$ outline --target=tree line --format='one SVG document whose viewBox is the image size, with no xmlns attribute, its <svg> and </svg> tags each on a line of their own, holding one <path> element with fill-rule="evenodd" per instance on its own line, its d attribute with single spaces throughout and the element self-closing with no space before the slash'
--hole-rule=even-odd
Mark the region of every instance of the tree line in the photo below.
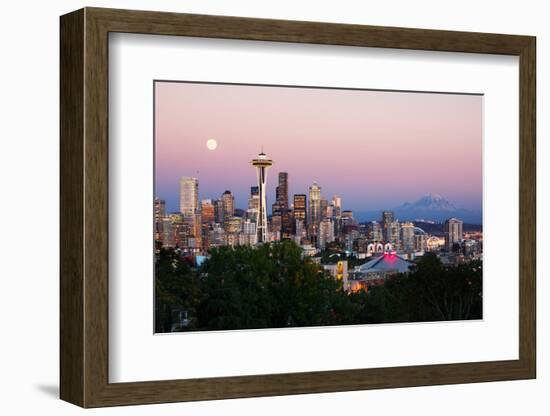
<svg viewBox="0 0 550 416">
<path fill-rule="evenodd" d="M 156 332 L 203 330 L 223 330 L 407 322 L 476 319 L 482 318 L 482 265 L 480 260 L 457 266 L 443 266 L 436 255 L 428 253 L 412 266 L 410 273 L 393 275 L 382 285 L 372 287 L 366 292 L 349 293 L 343 289 L 343 282 L 331 276 L 309 258 L 303 258 L 300 248 L 290 240 L 254 247 L 249 246 L 231 247 L 226 246 L 212 249 L 210 256 L 199 268 L 195 267 L 174 249 L 160 248 L 155 261 L 155 322 Z"/>
</svg>

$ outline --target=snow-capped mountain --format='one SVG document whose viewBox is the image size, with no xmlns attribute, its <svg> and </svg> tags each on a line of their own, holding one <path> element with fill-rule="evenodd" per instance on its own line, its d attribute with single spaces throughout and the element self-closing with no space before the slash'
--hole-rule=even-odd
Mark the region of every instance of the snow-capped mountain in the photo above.
<svg viewBox="0 0 550 416">
<path fill-rule="evenodd" d="M 427 220 L 442 221 L 451 217 L 456 217 L 461 219 L 465 222 L 477 223 L 481 223 L 482 219 L 481 212 L 469 210 L 462 208 L 458 208 L 445 198 L 438 194 L 431 193 L 421 197 L 414 202 L 407 202 L 395 208 L 394 211 L 397 218 L 404 220 L 427 219 Z"/>
<path fill-rule="evenodd" d="M 482 220 L 482 214 L 481 210 L 477 211 L 457 207 L 444 197 L 435 193 L 430 193 L 420 197 L 416 202 L 406 202 L 399 206 L 389 210 L 395 212 L 395 217 L 401 221 L 412 221 L 421 219 L 440 222 L 452 217 L 457 217 L 468 223 L 481 224 Z M 366 211 L 357 213 L 357 218 L 361 221 L 380 220 L 382 210 L 376 211 Z"/>
<path fill-rule="evenodd" d="M 408 211 L 422 209 L 420 210 L 439 211 L 457 211 L 457 208 L 445 198 L 438 194 L 431 193 L 421 197 L 415 202 L 411 203 L 407 202 L 396 208 L 396 210 L 403 211 Z"/>
</svg>

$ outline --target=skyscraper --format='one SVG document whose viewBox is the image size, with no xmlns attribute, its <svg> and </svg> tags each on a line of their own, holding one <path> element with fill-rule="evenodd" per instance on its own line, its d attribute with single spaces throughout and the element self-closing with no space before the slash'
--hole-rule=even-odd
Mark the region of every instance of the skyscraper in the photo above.
<svg viewBox="0 0 550 416">
<path fill-rule="evenodd" d="M 221 197 L 223 217 L 223 222 L 227 221 L 228 220 L 234 216 L 234 197 L 231 192 L 232 191 L 226 190 L 222 195 Z"/>
<path fill-rule="evenodd" d="M 180 212 L 186 216 L 191 217 L 198 213 L 198 181 L 196 178 L 188 177 L 182 177 L 180 180 Z"/>
<path fill-rule="evenodd" d="M 282 219 L 281 215 L 272 215 L 269 221 L 270 229 L 271 233 L 278 233 L 279 237 L 282 230 Z"/>
<path fill-rule="evenodd" d="M 213 201 L 215 217 L 215 222 L 219 224 L 223 223 L 223 213 L 224 215 L 223 208 L 223 203 L 221 199 L 217 199 Z"/>
<path fill-rule="evenodd" d="M 215 222 L 215 209 L 214 205 L 210 199 L 206 199 L 201 201 L 201 223 L 203 224 L 207 224 Z"/>
<path fill-rule="evenodd" d="M 392 211 L 383 211 L 382 214 L 382 223 L 383 227 L 386 223 L 389 223 L 394 222 L 395 218 L 394 212 Z"/>
<path fill-rule="evenodd" d="M 279 203 L 280 202 L 276 202 L 272 204 L 272 216 L 281 216 L 282 211 L 283 211 Z"/>
<path fill-rule="evenodd" d="M 279 172 L 278 177 L 278 185 L 276 188 L 276 200 L 282 213 L 289 209 L 288 192 L 288 172 Z"/>
<path fill-rule="evenodd" d="M 293 231 L 296 236 L 303 231 L 307 230 L 306 225 L 307 227 L 306 217 L 307 219 L 307 211 L 306 194 L 294 194 L 293 199 Z"/>
<path fill-rule="evenodd" d="M 310 236 L 314 237 L 317 235 L 321 218 L 321 188 L 315 181 L 309 188 L 309 209 L 308 218 L 307 222 Z"/>
<path fill-rule="evenodd" d="M 325 199 L 321 199 L 320 202 L 321 219 L 327 217 L 332 215 L 329 215 L 329 205 L 327 200 Z"/>
<path fill-rule="evenodd" d="M 353 222 L 355 221 L 353 215 L 353 211 L 351 210 L 344 210 L 343 212 L 342 210 L 341 216 L 343 219 L 347 219 L 351 221 L 349 222 Z"/>
<path fill-rule="evenodd" d="M 180 180 L 180 212 L 183 216 L 185 226 L 179 226 L 175 228 L 178 235 L 176 238 L 176 244 L 180 247 L 193 246 L 193 248 L 199 247 L 201 233 L 199 207 L 198 196 L 198 179 L 191 177 L 182 177 Z M 193 237 L 191 244 L 189 237 Z"/>
<path fill-rule="evenodd" d="M 385 211 L 383 212 L 382 213 L 382 225 L 383 237 L 387 242 L 391 241 L 392 237 L 391 236 L 390 224 L 394 223 L 395 219 L 395 216 L 393 211 Z"/>
<path fill-rule="evenodd" d="M 248 202 L 248 209 L 256 209 L 256 211 L 259 207 L 259 187 L 257 186 L 251 186 L 250 189 L 250 196 Z"/>
<path fill-rule="evenodd" d="M 286 212 L 281 215 L 281 238 L 284 239 L 289 239 L 293 233 L 294 229 L 294 225 L 292 220 L 292 216 L 290 210 L 286 210 Z"/>
<path fill-rule="evenodd" d="M 319 228 L 319 237 L 317 243 L 318 247 L 324 249 L 328 243 L 334 242 L 334 224 L 331 218 L 323 218 L 320 223 Z"/>
<path fill-rule="evenodd" d="M 401 225 L 398 221 L 394 221 L 387 224 L 385 232 L 386 231 L 385 241 L 391 243 L 394 249 L 398 248 L 400 244 L 400 231 Z"/>
<path fill-rule="evenodd" d="M 421 252 L 423 252 L 427 250 L 427 240 L 426 235 L 422 233 L 419 233 L 414 235 L 415 246 L 415 250 Z"/>
<path fill-rule="evenodd" d="M 306 194 L 294 194 L 293 199 L 293 209 L 294 219 L 303 221 L 305 223 L 306 221 L 307 211 Z"/>
<path fill-rule="evenodd" d="M 332 199 L 333 212 L 333 216 L 337 217 L 341 215 L 342 205 L 342 199 L 338 195 L 334 195 Z"/>
<path fill-rule="evenodd" d="M 154 207 L 154 211 L 155 221 L 158 222 L 161 218 L 166 216 L 165 204 L 165 200 L 157 198 L 155 198 Z"/>
<path fill-rule="evenodd" d="M 367 224 L 368 239 L 372 241 L 379 241 L 383 240 L 382 232 L 382 228 L 380 224 L 376 221 L 372 221 Z"/>
<path fill-rule="evenodd" d="M 259 190 L 258 186 L 251 186 L 250 189 L 250 195 L 248 201 L 248 207 L 246 211 L 246 217 L 255 223 L 257 221 L 259 205 Z"/>
<path fill-rule="evenodd" d="M 155 240 L 161 241 L 162 237 L 162 232 L 163 220 L 166 215 L 165 204 L 165 200 L 157 198 L 155 198 L 154 206 L 155 236 Z"/>
<path fill-rule="evenodd" d="M 164 217 L 160 219 L 160 224 L 158 228 L 158 237 L 157 239 L 161 242 L 163 246 L 169 247 L 173 247 L 175 245 L 173 237 L 172 223 L 169 217 Z"/>
<path fill-rule="evenodd" d="M 447 251 L 452 251 L 455 243 L 460 243 L 463 238 L 463 222 L 459 219 L 455 218 L 451 218 L 446 220 L 444 224 L 445 242 L 445 247 Z"/>
<path fill-rule="evenodd" d="M 267 241 L 267 213 L 266 192 L 267 170 L 273 165 L 273 161 L 267 158 L 266 154 L 262 151 L 257 158 L 251 161 L 252 166 L 256 168 L 259 192 L 259 201 L 257 225 L 258 238 L 258 242 L 262 243 Z"/>
<path fill-rule="evenodd" d="M 275 218 L 276 216 L 280 217 L 280 228 L 281 238 L 289 238 L 293 231 L 293 225 L 290 214 L 290 207 L 288 195 L 288 172 L 279 172 L 278 177 L 278 185 L 276 188 L 276 201 L 272 207 L 273 222 L 278 223 L 279 219 Z"/>
<path fill-rule="evenodd" d="M 415 250 L 415 243 L 414 224 L 410 222 L 406 222 L 401 224 L 401 238 L 402 250 L 406 252 L 411 252 Z"/>
</svg>

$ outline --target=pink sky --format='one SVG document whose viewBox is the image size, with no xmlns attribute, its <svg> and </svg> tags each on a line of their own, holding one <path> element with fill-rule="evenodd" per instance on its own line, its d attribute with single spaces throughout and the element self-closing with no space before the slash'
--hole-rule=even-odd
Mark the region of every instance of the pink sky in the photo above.
<svg viewBox="0 0 550 416">
<path fill-rule="evenodd" d="M 344 208 L 359 211 L 393 208 L 407 201 L 412 202 L 427 193 L 439 193 L 460 208 L 481 209 L 482 187 L 482 96 L 466 95 L 237 85 L 155 82 L 155 194 L 167 201 L 167 210 L 178 211 L 178 181 L 181 176 L 191 176 L 199 178 L 199 199 L 218 198 L 227 188 L 235 194 L 237 207 L 245 209 L 250 186 L 255 185 L 257 175 L 248 162 L 260 152 L 261 146 L 274 163 L 268 174 L 268 206 L 273 202 L 278 171 L 286 171 L 289 175 L 289 198 L 295 193 L 307 193 L 308 186 L 316 180 L 321 187 L 323 198 L 330 199 L 335 193 L 342 197 Z M 207 150 L 207 139 L 216 139 L 218 146 L 216 150 Z"/>
</svg>

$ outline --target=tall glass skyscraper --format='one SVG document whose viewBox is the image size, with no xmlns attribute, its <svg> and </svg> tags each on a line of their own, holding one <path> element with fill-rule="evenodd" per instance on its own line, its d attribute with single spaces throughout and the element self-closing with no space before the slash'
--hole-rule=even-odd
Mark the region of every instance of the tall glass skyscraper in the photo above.
<svg viewBox="0 0 550 416">
<path fill-rule="evenodd" d="M 190 228 L 186 237 L 194 237 L 193 247 L 199 247 L 201 239 L 199 206 L 198 197 L 198 182 L 197 178 L 189 177 L 182 177 L 180 180 L 180 213 L 183 214 L 185 224 Z M 186 245 L 191 243 L 187 243 L 179 242 Z"/>
<path fill-rule="evenodd" d="M 198 213 L 198 179 L 191 177 L 182 177 L 180 180 L 180 211 L 184 216 L 191 217 Z"/>
<path fill-rule="evenodd" d="M 382 211 L 382 221 L 383 237 L 386 242 L 390 242 L 394 239 L 395 229 L 394 231 L 395 225 L 394 227 L 395 219 L 395 215 L 393 211 Z"/>
<path fill-rule="evenodd" d="M 283 214 L 289 208 L 288 193 L 288 172 L 279 172 L 278 177 L 278 185 L 276 188 L 276 199 L 280 209 Z"/>
<path fill-rule="evenodd" d="M 309 203 L 308 226 L 310 236 L 315 236 L 318 234 L 319 226 L 321 219 L 321 188 L 315 181 L 309 188 Z"/>
</svg>

